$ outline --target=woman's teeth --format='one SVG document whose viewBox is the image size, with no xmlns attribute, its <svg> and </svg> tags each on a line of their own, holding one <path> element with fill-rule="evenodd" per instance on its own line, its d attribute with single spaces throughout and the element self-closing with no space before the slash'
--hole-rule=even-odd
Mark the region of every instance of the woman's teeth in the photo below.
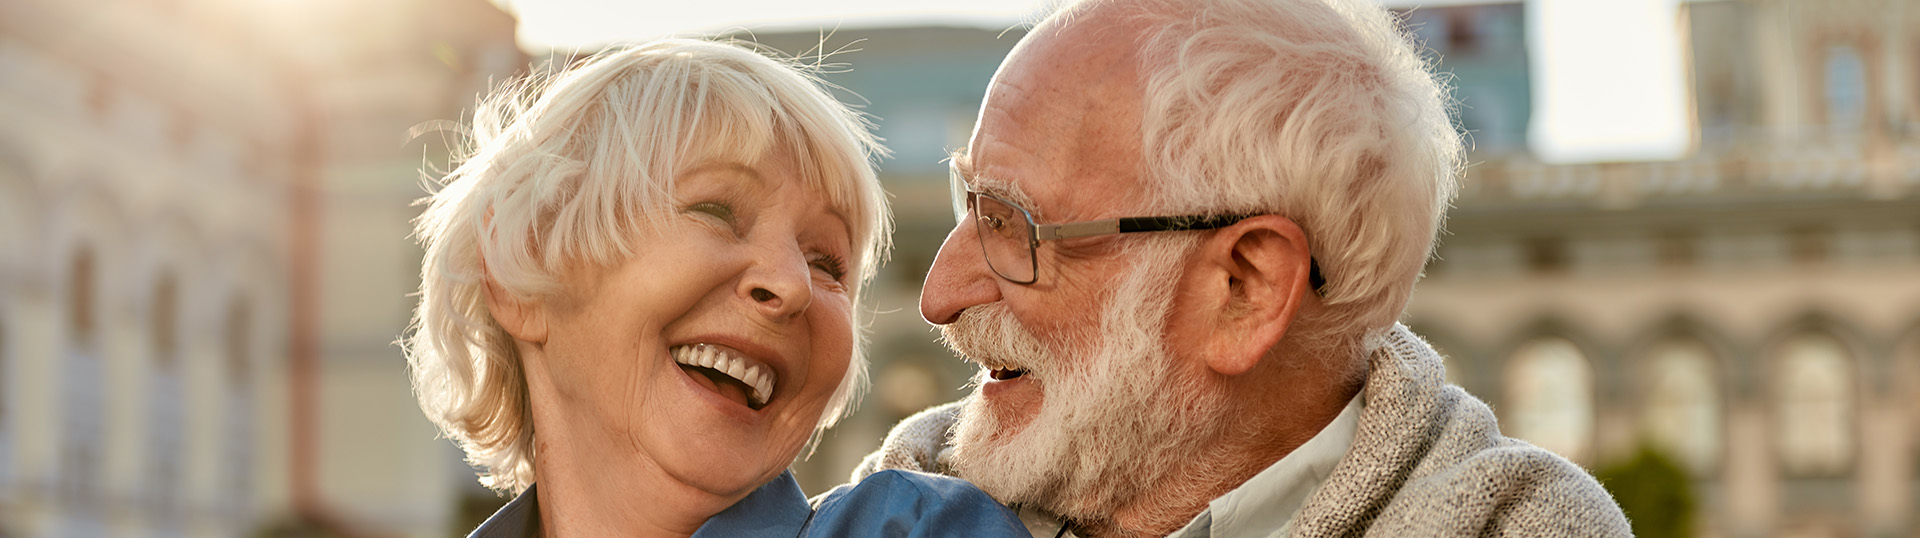
<svg viewBox="0 0 1920 538">
<path fill-rule="evenodd" d="M 702 344 L 678 346 L 670 349 L 676 363 L 707 368 L 730 377 L 751 390 L 748 404 L 756 409 L 768 401 L 776 384 L 771 370 L 717 346 Z"/>
</svg>

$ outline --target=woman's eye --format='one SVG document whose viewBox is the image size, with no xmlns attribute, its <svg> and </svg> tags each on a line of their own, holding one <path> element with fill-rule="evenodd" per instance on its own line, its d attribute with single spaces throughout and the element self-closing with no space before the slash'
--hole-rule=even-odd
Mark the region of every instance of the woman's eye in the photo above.
<svg viewBox="0 0 1920 538">
<path fill-rule="evenodd" d="M 835 282 L 844 282 L 847 271 L 845 261 L 837 256 L 830 254 L 817 254 L 810 259 L 810 265 L 813 269 L 821 271 L 828 276 Z"/>
<path fill-rule="evenodd" d="M 735 214 L 731 207 L 721 203 L 713 202 L 700 202 L 689 207 L 690 211 L 704 213 L 719 219 L 729 224 L 735 223 Z"/>
</svg>

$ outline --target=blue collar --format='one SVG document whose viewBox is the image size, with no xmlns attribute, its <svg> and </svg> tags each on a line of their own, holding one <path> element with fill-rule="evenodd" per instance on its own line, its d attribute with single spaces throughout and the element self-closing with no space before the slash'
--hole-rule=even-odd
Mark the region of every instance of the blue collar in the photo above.
<svg viewBox="0 0 1920 538">
<path fill-rule="evenodd" d="M 758 488 L 740 501 L 710 519 L 694 533 L 693 538 L 722 537 L 766 537 L 792 538 L 798 536 L 812 513 L 806 498 L 790 471 L 784 471 L 780 476 Z"/>
<path fill-rule="evenodd" d="M 791 538 L 797 536 L 811 514 L 806 498 L 789 470 L 773 480 L 761 486 L 740 501 L 710 519 L 695 532 L 693 538 L 722 537 L 744 537 Z M 535 485 L 530 485 L 525 491 L 504 506 L 470 534 L 467 538 L 540 538 L 542 529 Z"/>
<path fill-rule="evenodd" d="M 540 514 L 536 492 L 537 485 L 532 485 L 497 511 L 470 534 L 467 538 L 541 538 Z"/>
</svg>

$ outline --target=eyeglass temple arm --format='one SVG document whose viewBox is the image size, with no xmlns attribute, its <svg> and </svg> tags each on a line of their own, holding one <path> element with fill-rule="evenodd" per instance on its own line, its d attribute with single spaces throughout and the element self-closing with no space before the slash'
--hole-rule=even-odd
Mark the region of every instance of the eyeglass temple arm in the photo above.
<svg viewBox="0 0 1920 538">
<path fill-rule="evenodd" d="M 1242 216 L 1230 215 L 1210 217 L 1145 217 L 1110 219 L 1075 223 L 1040 225 L 1035 225 L 1035 237 L 1039 240 L 1049 240 L 1135 232 L 1215 229 L 1228 226 L 1246 218 Z M 1317 260 L 1310 258 L 1310 269 L 1309 282 L 1315 293 L 1324 296 L 1327 283 L 1318 266 Z"/>
<path fill-rule="evenodd" d="M 1039 240 L 1053 240 L 1123 233 L 1214 229 L 1230 225 L 1245 218 L 1241 216 L 1226 216 L 1208 217 L 1186 216 L 1182 217 L 1134 217 L 1072 223 L 1040 225 L 1035 225 L 1035 237 Z"/>
</svg>

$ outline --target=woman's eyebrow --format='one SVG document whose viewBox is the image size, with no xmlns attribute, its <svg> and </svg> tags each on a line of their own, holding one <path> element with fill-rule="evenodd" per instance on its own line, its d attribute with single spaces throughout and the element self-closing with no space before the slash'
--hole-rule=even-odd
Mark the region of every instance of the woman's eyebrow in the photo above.
<svg viewBox="0 0 1920 538">
<path fill-rule="evenodd" d="M 764 183 L 765 179 L 757 170 L 743 163 L 732 161 L 709 161 L 694 166 L 678 175 L 686 176 L 716 172 L 729 172 L 752 179 L 757 183 Z"/>
</svg>

